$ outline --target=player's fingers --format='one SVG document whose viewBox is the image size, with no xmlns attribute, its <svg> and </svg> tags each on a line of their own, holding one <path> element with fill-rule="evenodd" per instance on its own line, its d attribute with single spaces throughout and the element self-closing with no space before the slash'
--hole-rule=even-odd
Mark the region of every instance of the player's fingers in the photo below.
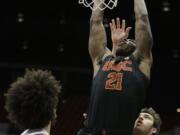
<svg viewBox="0 0 180 135">
<path fill-rule="evenodd" d="M 127 27 L 125 31 L 126 35 L 126 38 L 128 38 L 130 30 L 133 28 L 131 27 Z"/>
<path fill-rule="evenodd" d="M 126 23 L 125 19 L 123 19 L 122 22 L 122 27 L 121 27 L 125 32 Z"/>
<path fill-rule="evenodd" d="M 116 19 L 117 28 L 120 28 L 120 18 L 118 16 Z"/>
<path fill-rule="evenodd" d="M 128 34 L 129 32 L 132 28 L 133 27 L 127 27 L 125 32 Z"/>
<path fill-rule="evenodd" d="M 115 29 L 116 29 L 116 26 L 115 21 L 116 20 L 112 19 L 112 28 Z"/>
</svg>

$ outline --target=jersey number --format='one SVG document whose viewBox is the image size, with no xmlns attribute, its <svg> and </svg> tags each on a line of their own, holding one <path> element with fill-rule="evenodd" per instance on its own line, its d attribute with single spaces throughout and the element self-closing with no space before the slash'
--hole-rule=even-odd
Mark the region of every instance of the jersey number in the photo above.
<svg viewBox="0 0 180 135">
<path fill-rule="evenodd" d="M 108 80 L 106 82 L 105 88 L 108 89 L 113 90 L 117 90 L 121 91 L 122 89 L 122 80 L 123 74 L 121 73 L 111 72 L 113 73 L 109 73 L 108 76 Z"/>
</svg>

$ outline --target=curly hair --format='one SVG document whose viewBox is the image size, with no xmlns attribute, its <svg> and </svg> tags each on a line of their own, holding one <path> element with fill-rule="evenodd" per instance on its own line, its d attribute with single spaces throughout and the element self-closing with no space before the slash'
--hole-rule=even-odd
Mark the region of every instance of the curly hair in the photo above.
<svg viewBox="0 0 180 135">
<path fill-rule="evenodd" d="M 151 107 L 149 108 L 143 108 L 141 111 L 141 113 L 147 113 L 151 115 L 154 119 L 154 124 L 153 125 L 157 130 L 157 132 L 153 135 L 158 135 L 159 133 L 162 122 L 162 121 L 159 114 Z"/>
<path fill-rule="evenodd" d="M 45 70 L 44 71 L 40 69 L 36 70 L 32 69 L 31 71 L 27 69 L 24 76 L 22 77 L 17 78 L 17 80 L 10 85 L 10 87 L 5 95 L 6 99 L 5 108 L 6 109 L 8 113 L 8 117 L 12 123 L 16 124 L 19 128 L 28 129 L 32 129 L 43 128 L 48 125 L 50 121 L 54 121 L 56 117 L 56 113 L 55 112 L 58 102 L 59 97 L 58 94 L 59 94 L 61 90 L 61 86 L 57 80 L 55 78 L 49 71 Z"/>
</svg>

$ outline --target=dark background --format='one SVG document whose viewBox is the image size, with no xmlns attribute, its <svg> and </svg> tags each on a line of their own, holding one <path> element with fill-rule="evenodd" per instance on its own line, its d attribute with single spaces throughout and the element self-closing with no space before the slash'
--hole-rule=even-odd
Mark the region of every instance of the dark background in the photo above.
<svg viewBox="0 0 180 135">
<path fill-rule="evenodd" d="M 92 77 L 92 66 L 88 51 L 89 20 L 91 12 L 90 8 L 86 8 L 82 5 L 79 5 L 77 0 L 48 1 L 50 2 L 40 1 L 6 1 L 0 3 L 0 73 L 0 129 L 2 133 L 8 130 L 9 133 L 14 133 L 18 131 L 11 125 L 5 126 L 9 122 L 6 117 L 7 115 L 4 109 L 4 97 L 3 95 L 11 82 L 24 73 L 25 68 L 34 68 L 49 69 L 61 82 L 63 86 L 63 90 L 60 98 L 60 102 L 58 110 L 58 119 L 56 124 L 52 131 L 52 134 L 59 134 L 70 135 L 75 134 L 77 130 L 82 126 L 82 113 L 86 111 L 91 83 Z M 180 125 L 180 115 L 175 111 L 179 107 L 180 109 L 180 83 L 179 79 L 180 55 L 180 46 L 178 40 L 179 36 L 178 32 L 179 32 L 178 20 L 179 16 L 178 12 L 178 0 L 146 0 L 154 41 L 153 53 L 154 61 L 152 69 L 152 77 L 150 86 L 147 92 L 146 106 L 151 106 L 160 113 L 163 120 L 162 132 L 167 131 L 175 127 Z M 119 0 L 118 5 L 114 10 L 105 10 L 105 18 L 104 24 L 108 27 L 106 27 L 108 38 L 108 46 L 111 47 L 110 34 L 108 24 L 112 18 L 118 17 L 126 19 L 128 24 L 134 27 L 133 4 L 133 0 Z M 130 32 L 130 37 L 133 38 L 134 29 Z"/>
</svg>

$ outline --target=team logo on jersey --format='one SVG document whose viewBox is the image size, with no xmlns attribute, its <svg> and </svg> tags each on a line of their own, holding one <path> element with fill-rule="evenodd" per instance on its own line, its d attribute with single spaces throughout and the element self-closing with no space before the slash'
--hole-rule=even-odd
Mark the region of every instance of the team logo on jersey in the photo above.
<svg viewBox="0 0 180 135">
<path fill-rule="evenodd" d="M 128 71 L 132 72 L 132 66 L 131 68 L 132 62 L 131 60 L 125 60 L 127 61 L 122 61 L 118 63 L 115 64 L 114 61 L 107 61 L 104 65 L 102 69 L 104 71 L 110 71 L 111 70 L 119 72 L 120 71 Z"/>
</svg>

